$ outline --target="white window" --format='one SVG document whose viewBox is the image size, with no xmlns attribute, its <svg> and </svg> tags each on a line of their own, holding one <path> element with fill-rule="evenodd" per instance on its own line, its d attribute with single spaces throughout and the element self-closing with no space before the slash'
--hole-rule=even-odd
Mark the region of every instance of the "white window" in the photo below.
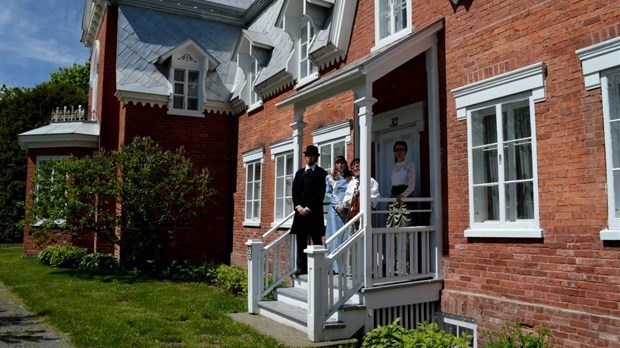
<svg viewBox="0 0 620 348">
<path fill-rule="evenodd" d="M 244 226 L 260 226 L 261 198 L 261 188 L 263 156 L 264 151 L 261 147 L 243 154 L 243 163 L 246 171 L 245 200 L 245 213 Z"/>
<path fill-rule="evenodd" d="M 98 82 L 99 60 L 99 40 L 96 40 L 93 47 L 90 64 L 90 77 L 89 82 L 91 89 L 91 97 L 90 114 L 85 117 L 89 120 L 94 120 L 96 115 L 96 110 L 98 98 Z"/>
<path fill-rule="evenodd" d="M 440 323 L 442 330 L 443 330 L 457 337 L 462 337 L 465 335 L 471 336 L 471 341 L 470 348 L 477 348 L 477 325 L 473 320 L 457 318 L 449 315 L 443 314 L 442 317 L 442 322 Z"/>
<path fill-rule="evenodd" d="M 466 237 L 507 237 L 538 238 L 542 237 L 542 231 L 539 226 L 536 143 L 534 102 L 544 100 L 544 64 L 540 63 L 531 66 L 453 90 L 456 100 L 457 118 L 467 118 L 468 140 L 469 189 L 470 228 L 464 232 Z"/>
<path fill-rule="evenodd" d="M 292 184 L 295 172 L 294 159 L 294 155 L 293 139 L 289 138 L 270 145 L 271 157 L 274 162 L 275 172 L 274 212 L 274 221 L 272 226 L 280 222 L 293 212 L 292 189 Z M 284 226 L 290 226 L 291 220 L 284 223 Z"/>
<path fill-rule="evenodd" d="M 256 58 L 252 58 L 250 69 L 248 82 L 250 86 L 250 108 L 255 105 L 261 101 L 256 92 L 254 88 L 259 71 L 259 66 Z"/>
<path fill-rule="evenodd" d="M 61 155 L 57 155 L 55 156 L 38 156 L 36 157 L 36 161 L 35 170 L 40 168 L 43 164 L 49 161 L 59 161 L 68 156 Z M 35 190 L 39 190 L 39 188 L 38 183 L 35 187 Z M 52 172 L 52 176 L 53 174 L 55 172 Z"/>
<path fill-rule="evenodd" d="M 609 227 L 600 232 L 600 239 L 605 240 L 620 240 L 620 37 L 575 51 L 582 62 L 585 86 L 587 90 L 601 88 L 602 105 L 604 121 L 604 126 L 607 172 L 608 214 Z"/>
<path fill-rule="evenodd" d="M 309 58 L 309 49 L 314 39 L 315 35 L 315 30 L 314 26 L 312 22 L 309 18 L 304 16 L 301 21 L 299 45 L 299 82 L 303 81 L 316 72 L 316 67 Z"/>
<path fill-rule="evenodd" d="M 382 47 L 412 32 L 411 0 L 375 0 L 375 49 Z"/>
<path fill-rule="evenodd" d="M 199 103 L 198 84 L 200 72 L 195 70 L 175 68 L 174 71 L 173 105 L 173 109 L 197 111 L 199 110 Z"/>
<path fill-rule="evenodd" d="M 347 158 L 346 150 L 346 146 L 350 141 L 350 127 L 349 120 L 336 124 L 318 129 L 312 132 L 313 138 L 313 142 L 319 149 L 320 156 L 319 159 L 319 166 L 325 169 L 329 173 L 331 172 L 336 156 L 344 156 L 349 163 L 353 158 Z"/>
</svg>

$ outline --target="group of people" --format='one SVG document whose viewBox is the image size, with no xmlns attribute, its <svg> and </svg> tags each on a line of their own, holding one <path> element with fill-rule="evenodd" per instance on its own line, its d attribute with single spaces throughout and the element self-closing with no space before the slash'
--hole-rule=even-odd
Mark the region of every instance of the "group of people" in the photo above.
<svg viewBox="0 0 620 348">
<path fill-rule="evenodd" d="M 304 152 L 306 165 L 295 173 L 292 190 L 292 196 L 295 213 L 290 233 L 296 235 L 297 247 L 297 268 L 294 274 L 296 276 L 307 274 L 307 256 L 304 251 L 310 239 L 313 245 L 321 245 L 323 234 L 328 239 L 344 226 L 359 210 L 360 160 L 355 158 L 348 166 L 346 159 L 342 156 L 336 156 L 333 171 L 329 174 L 318 166 L 319 152 L 317 146 L 309 145 Z M 405 160 L 407 149 L 407 143 L 403 141 L 396 141 L 393 146 L 395 161 L 392 177 L 391 197 L 395 198 L 394 202 L 389 203 L 387 223 L 388 227 L 408 226 L 412 224 L 411 214 L 407 212 L 408 207 L 404 199 L 412 196 L 415 188 L 415 168 L 414 164 Z M 332 252 L 349 238 L 349 233 L 343 233 L 327 245 L 328 253 Z M 380 196 L 378 182 L 371 177 L 370 198 L 376 198 Z M 324 225 L 323 205 L 324 197 L 328 200 L 327 225 Z M 334 263 L 334 272 L 338 272 L 338 265 Z"/>
</svg>

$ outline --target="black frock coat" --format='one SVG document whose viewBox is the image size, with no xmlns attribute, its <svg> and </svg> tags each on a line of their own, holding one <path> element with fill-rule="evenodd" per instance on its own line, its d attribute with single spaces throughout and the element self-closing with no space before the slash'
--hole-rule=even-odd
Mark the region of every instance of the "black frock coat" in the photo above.
<svg viewBox="0 0 620 348">
<path fill-rule="evenodd" d="M 300 206 L 309 208 L 312 212 L 306 216 L 301 216 L 296 210 L 294 217 L 290 234 L 302 234 L 318 236 L 324 235 L 324 230 L 323 201 L 325 196 L 327 172 L 317 165 L 313 170 L 307 173 L 305 171 L 305 167 L 297 171 L 294 177 L 292 188 L 292 197 L 294 207 Z"/>
</svg>

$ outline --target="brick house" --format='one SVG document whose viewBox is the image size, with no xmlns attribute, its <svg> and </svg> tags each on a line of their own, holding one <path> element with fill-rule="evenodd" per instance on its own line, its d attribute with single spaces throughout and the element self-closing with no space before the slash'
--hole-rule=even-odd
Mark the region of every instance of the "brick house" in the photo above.
<svg viewBox="0 0 620 348">
<path fill-rule="evenodd" d="M 206 1 L 86 0 L 82 40 L 91 51 L 91 109 L 97 117 L 97 146 L 47 142 L 34 130 L 19 137 L 29 152 L 29 174 L 41 155 L 115 148 L 139 135 L 148 135 L 170 149 L 182 145 L 197 164 L 210 167 L 218 193 L 202 226 L 181 236 L 173 248 L 180 258 L 226 260 L 250 268 L 249 310 L 302 330 L 313 341 L 350 337 L 360 328 L 367 330 L 399 318 L 410 328 L 422 321 L 437 320 L 449 331 L 474 333 L 481 343 L 485 332 L 508 322 L 549 327 L 553 343 L 562 347 L 620 347 L 620 135 L 620 8 L 616 1 L 444 1 L 390 0 Z M 377 178 L 382 195 L 373 211 L 366 184 L 362 186 L 360 226 L 343 246 L 330 255 L 320 246 L 309 247 L 310 275 L 279 291 L 277 301 L 261 301 L 262 295 L 292 275 L 292 238 L 287 234 L 292 210 L 290 188 L 293 173 L 301 166 L 301 150 L 310 143 L 320 147 L 322 168 L 331 168 L 335 155 L 361 159 L 361 183 Z M 396 139 L 409 143 L 408 159 L 416 164 L 416 226 L 390 230 L 384 223 L 393 162 L 390 150 Z M 351 274 L 332 275 L 329 265 L 336 260 L 348 264 Z"/>
</svg>

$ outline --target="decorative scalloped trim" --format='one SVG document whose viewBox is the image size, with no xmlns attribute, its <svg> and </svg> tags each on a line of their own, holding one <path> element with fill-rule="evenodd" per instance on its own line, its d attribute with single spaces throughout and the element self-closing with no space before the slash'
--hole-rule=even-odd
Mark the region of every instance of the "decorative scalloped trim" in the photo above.
<svg viewBox="0 0 620 348">
<path fill-rule="evenodd" d="M 281 92 L 286 89 L 294 85 L 295 80 L 291 74 L 284 70 L 258 85 L 254 87 L 257 93 L 263 100 Z"/>
</svg>

